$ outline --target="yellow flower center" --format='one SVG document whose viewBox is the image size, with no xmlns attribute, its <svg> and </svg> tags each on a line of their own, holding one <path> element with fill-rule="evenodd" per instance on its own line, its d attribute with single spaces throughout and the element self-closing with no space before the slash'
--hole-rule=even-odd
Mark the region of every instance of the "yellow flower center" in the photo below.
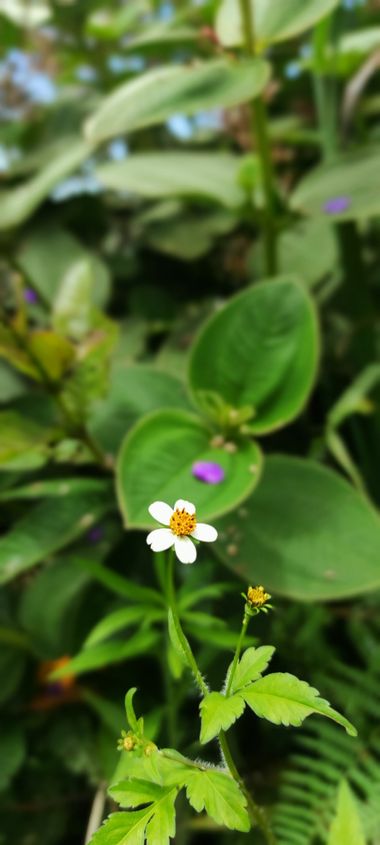
<svg viewBox="0 0 380 845">
<path fill-rule="evenodd" d="M 185 510 L 179 510 L 175 510 L 170 519 L 170 527 L 173 533 L 178 536 L 185 536 L 191 534 L 194 530 L 196 526 L 196 518 L 195 514 L 190 514 Z"/>
<path fill-rule="evenodd" d="M 271 597 L 269 593 L 265 592 L 264 587 L 262 586 L 252 587 L 252 586 L 248 588 L 247 595 L 248 600 L 251 605 L 255 607 L 260 607 L 264 605 Z"/>
</svg>

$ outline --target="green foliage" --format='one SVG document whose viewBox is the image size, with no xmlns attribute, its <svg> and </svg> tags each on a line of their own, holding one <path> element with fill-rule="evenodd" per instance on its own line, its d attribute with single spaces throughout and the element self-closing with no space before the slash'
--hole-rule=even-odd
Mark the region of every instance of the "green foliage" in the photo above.
<svg viewBox="0 0 380 845">
<path fill-rule="evenodd" d="M 300 0 L 285 0 L 280 5 L 274 0 L 250 0 L 255 17 L 256 35 L 260 48 L 264 49 L 270 43 L 286 40 L 309 28 L 326 15 L 337 5 L 339 0 L 310 0 L 307 5 Z M 239 5 L 232 0 L 223 0 L 220 6 L 217 18 L 217 32 L 222 43 L 227 46 L 235 46 L 241 43 L 243 39 L 242 32 L 241 15 L 239 11 Z"/>
<path fill-rule="evenodd" d="M 365 841 L 355 800 L 353 795 L 347 783 L 342 782 L 338 794 L 337 809 L 337 813 L 332 823 L 328 841 L 328 845 L 365 845 Z"/>
<path fill-rule="evenodd" d="M 275 456 L 266 460 L 263 478 L 257 491 L 233 517 L 227 517 L 219 526 L 223 538 L 228 537 L 234 551 L 226 544 L 218 544 L 217 553 L 229 567 L 244 572 L 246 580 L 262 581 L 271 592 L 306 601 L 340 598 L 366 593 L 378 587 L 378 559 L 380 547 L 380 526 L 377 514 L 362 496 L 333 472 L 312 462 L 284 456 Z M 301 521 L 303 528 L 302 535 L 296 530 Z"/>
<path fill-rule="evenodd" d="M 88 121 L 85 128 L 86 138 L 90 144 L 98 143 L 110 137 L 148 127 L 163 122 L 172 115 L 179 112 L 190 115 L 206 109 L 232 106 L 248 100 L 263 89 L 269 77 L 269 66 L 264 60 L 257 59 L 236 64 L 227 59 L 218 59 L 189 68 L 178 65 L 163 67 L 149 71 L 137 79 L 126 83 L 112 93 Z"/>
<path fill-rule="evenodd" d="M 254 442 L 242 441 L 232 451 L 214 444 L 212 432 L 197 417 L 184 412 L 167 410 L 147 415 L 131 432 L 124 441 L 118 458 L 117 481 L 119 502 L 126 524 L 130 527 L 148 527 L 152 524 L 147 509 L 150 503 L 157 500 L 173 503 L 179 498 L 185 496 L 190 501 L 196 501 L 198 510 L 203 519 L 208 519 L 229 510 L 248 495 L 259 479 L 262 459 L 259 448 Z M 191 475 L 192 466 L 195 461 L 214 461 L 224 468 L 226 483 L 215 488 L 212 500 L 206 486 Z"/>
<path fill-rule="evenodd" d="M 246 413 L 247 430 L 255 434 L 263 434 L 285 425 L 299 412 L 305 403 L 314 379 L 318 353 L 317 328 L 312 304 L 302 287 L 292 280 L 284 278 L 263 283 L 239 294 L 205 326 L 193 349 L 190 364 L 190 384 L 196 402 L 203 408 L 203 396 L 213 395 L 231 408 L 227 421 L 233 428 L 234 416 L 244 409 Z"/>
<path fill-rule="evenodd" d="M 245 706 L 243 697 L 234 695 L 227 698 L 223 695 L 217 692 L 212 692 L 203 699 L 200 706 L 201 718 L 201 729 L 200 740 L 203 744 L 208 742 L 220 733 L 221 730 L 228 730 L 235 721 L 242 715 Z"/>
</svg>

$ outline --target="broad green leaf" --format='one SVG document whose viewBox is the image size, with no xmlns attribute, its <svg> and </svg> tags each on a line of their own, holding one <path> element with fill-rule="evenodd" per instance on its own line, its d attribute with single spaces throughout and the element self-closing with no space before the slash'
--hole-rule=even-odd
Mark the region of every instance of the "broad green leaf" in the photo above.
<svg viewBox="0 0 380 845">
<path fill-rule="evenodd" d="M 166 152 L 133 154 L 124 161 L 111 163 L 100 166 L 96 172 L 98 179 L 105 187 L 118 191 L 128 191 L 148 198 L 157 199 L 173 196 L 183 196 L 193 198 L 198 196 L 215 201 L 229 207 L 237 207 L 244 202 L 244 193 L 238 184 L 238 173 L 241 166 L 241 158 L 227 153 L 179 152 Z"/>
<path fill-rule="evenodd" d="M 71 644 L 72 629 L 76 619 L 76 612 L 84 591 L 91 580 L 91 576 L 78 568 L 72 559 L 63 559 L 55 562 L 40 570 L 22 594 L 19 612 L 19 618 L 21 625 L 36 645 L 40 646 L 43 653 L 53 658 L 60 653 L 66 653 Z"/>
<path fill-rule="evenodd" d="M 313 304 L 304 288 L 293 279 L 284 277 L 258 284 L 245 290 L 234 297 L 206 323 L 193 347 L 189 370 L 190 382 L 195 401 L 202 407 L 209 394 L 216 394 L 234 410 L 252 409 L 252 419 L 248 416 L 248 425 L 252 433 L 262 434 L 284 426 L 301 411 L 308 397 L 315 378 L 318 355 L 318 332 Z"/>
<path fill-rule="evenodd" d="M 339 0 L 285 0 L 251 0 L 255 24 L 255 34 L 257 45 L 262 51 L 271 43 L 289 39 L 308 29 L 330 12 L 339 4 Z M 216 21 L 216 30 L 220 41 L 226 46 L 230 47 L 240 45 L 243 41 L 241 14 L 241 8 L 238 0 L 222 0 L 219 6 Z"/>
<path fill-rule="evenodd" d="M 63 667 L 55 671 L 52 675 L 52 679 L 61 678 L 68 674 L 73 674 L 77 675 L 102 668 L 111 664 L 121 662 L 130 658 L 138 656 L 150 651 L 156 644 L 159 638 L 158 634 L 151 630 L 140 630 L 126 640 L 114 640 L 109 643 L 102 643 L 92 647 L 87 648 L 74 657 Z"/>
<path fill-rule="evenodd" d="M 191 805 L 198 813 L 204 811 L 219 824 L 231 829 L 245 832 L 249 831 L 251 826 L 246 807 L 246 800 L 236 783 L 229 775 L 212 769 L 202 770 L 194 770 L 188 776 L 186 780 L 186 795 Z"/>
<path fill-rule="evenodd" d="M 261 646 L 257 648 L 252 647 L 247 649 L 243 654 L 237 665 L 231 687 L 231 693 L 235 693 L 261 676 L 266 669 L 275 651 L 274 647 L 270 646 Z M 232 662 L 228 670 L 227 679 L 232 666 Z"/>
<path fill-rule="evenodd" d="M 241 690 L 240 694 L 256 715 L 278 725 L 295 726 L 300 726 L 305 718 L 314 713 L 325 716 L 342 725 L 350 736 L 356 736 L 357 732 L 353 725 L 330 706 L 329 702 L 319 697 L 319 691 L 310 686 L 305 682 L 288 673 L 273 673 L 259 679 L 249 686 Z"/>
<path fill-rule="evenodd" d="M 113 453 L 117 451 L 127 431 L 144 415 L 162 407 L 190 409 L 190 405 L 183 384 L 174 376 L 145 365 L 125 366 L 115 365 L 110 375 L 107 395 L 94 404 L 89 422 L 89 428 L 96 440 L 108 451 Z"/>
<path fill-rule="evenodd" d="M 236 62 L 223 58 L 195 64 L 191 66 L 171 65 L 150 70 L 131 81 L 127 81 L 109 95 L 101 104 L 97 112 L 88 119 L 85 128 L 85 135 L 90 143 L 98 143 L 110 137 L 164 122 L 175 113 L 190 115 L 207 109 L 229 107 L 250 100 L 264 88 L 269 76 L 269 66 L 264 60 L 258 59 Z"/>
<path fill-rule="evenodd" d="M 54 499 L 44 501 L 32 508 L 0 538 L 0 583 L 6 583 L 55 552 L 64 547 L 89 529 L 103 513 L 110 509 L 110 501 L 102 495 L 89 493 L 85 495 L 71 495 L 63 496 L 58 507 Z"/>
<path fill-rule="evenodd" d="M 185 498 L 196 505 L 199 520 L 204 521 L 229 510 L 246 497 L 258 481 L 261 467 L 261 454 L 256 443 L 242 442 L 233 453 L 212 445 L 212 435 L 195 416 L 180 411 L 161 411 L 149 415 L 133 428 L 122 444 L 117 466 L 117 489 L 120 508 L 127 527 L 147 528 L 153 526 L 148 511 L 149 504 L 157 500 L 165 501 L 172 506 L 178 498 Z M 192 465 L 199 460 L 217 462 L 225 470 L 225 479 L 220 484 L 210 487 L 192 476 Z"/>
<path fill-rule="evenodd" d="M 366 845 L 363 830 L 356 800 L 347 782 L 343 781 L 339 788 L 336 814 L 331 826 L 328 841 L 328 845 Z"/>
<path fill-rule="evenodd" d="M 121 608 L 103 617 L 92 630 L 85 640 L 84 647 L 91 647 L 109 638 L 109 637 L 123 629 L 141 622 L 145 620 L 153 621 L 165 618 L 165 610 L 152 609 L 150 605 L 141 605 Z"/>
<path fill-rule="evenodd" d="M 28 218 L 49 194 L 51 190 L 57 183 L 74 170 L 89 156 L 91 149 L 86 142 L 73 138 L 67 138 L 62 145 L 61 152 L 56 154 L 36 175 L 18 187 L 0 192 L 0 230 L 5 230 L 13 227 L 23 222 Z"/>
<path fill-rule="evenodd" d="M 221 730 L 227 731 L 235 721 L 242 715 L 245 705 L 243 698 L 238 695 L 233 695 L 227 698 L 219 692 L 212 692 L 202 699 L 200 706 L 201 722 L 200 740 L 203 745 L 208 742 L 219 734 Z"/>
<path fill-rule="evenodd" d="M 110 275 L 107 266 L 97 255 L 89 250 L 69 232 L 57 225 L 44 222 L 43 226 L 35 227 L 22 238 L 17 254 L 17 262 L 21 269 L 43 300 L 52 305 L 60 291 L 65 279 L 79 262 L 86 261 L 90 264 L 94 282 L 93 294 L 94 302 L 98 307 L 104 305 L 110 289 Z"/>
<path fill-rule="evenodd" d="M 353 220 L 375 216 L 380 213 L 380 197 L 377 188 L 377 183 L 373 176 L 378 170 L 380 166 L 380 146 L 373 146 L 369 148 L 363 147 L 358 151 L 342 155 L 330 163 L 319 166 L 313 170 L 301 180 L 291 197 L 291 205 L 294 210 L 309 215 L 317 216 L 323 215 L 334 221 Z M 329 204 L 336 199 L 342 200 L 341 210 L 329 211 Z"/>
<path fill-rule="evenodd" d="M 247 583 L 262 583 L 269 592 L 304 601 L 333 600 L 379 590 L 380 524 L 379 518 L 368 502 L 335 472 L 313 462 L 292 457 L 272 456 L 267 459 L 263 478 L 255 494 L 231 516 L 219 523 L 219 540 L 215 547 L 216 554 Z"/>
<path fill-rule="evenodd" d="M 304 219 L 279 234 L 277 243 L 279 272 L 295 276 L 309 288 L 313 288 L 325 278 L 330 276 L 333 270 L 337 267 L 339 258 L 337 240 L 331 222 L 321 217 L 302 218 Z M 261 242 L 252 249 L 249 261 L 249 265 L 258 277 L 264 276 L 265 260 L 264 246 Z"/>
</svg>

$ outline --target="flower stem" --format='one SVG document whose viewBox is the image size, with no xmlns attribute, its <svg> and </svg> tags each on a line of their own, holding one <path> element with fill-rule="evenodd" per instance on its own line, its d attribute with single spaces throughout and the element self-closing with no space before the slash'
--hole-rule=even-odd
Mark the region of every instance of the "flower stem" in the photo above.
<svg viewBox="0 0 380 845">
<path fill-rule="evenodd" d="M 238 662 L 243 645 L 244 640 L 250 618 L 249 614 L 245 612 L 243 619 L 242 626 L 238 642 L 236 648 L 226 688 L 226 697 L 230 694 L 235 673 Z"/>
<path fill-rule="evenodd" d="M 176 603 L 173 566 L 174 562 L 174 550 L 170 549 L 168 557 L 167 578 L 167 587 L 166 591 L 168 606 L 171 612 L 175 631 L 185 658 L 199 689 L 203 696 L 207 695 L 209 691 L 208 687 L 204 680 L 196 662 L 193 652 L 185 634 L 184 633 L 179 618 Z"/>
<path fill-rule="evenodd" d="M 266 271 L 270 276 L 277 272 L 277 257 L 275 215 L 275 196 L 274 175 L 269 138 L 265 103 L 261 94 L 254 98 L 251 104 L 253 131 L 258 150 L 262 171 L 263 188 L 265 199 L 265 211 L 263 217 L 263 233 L 265 253 Z M 246 52 L 252 58 L 256 56 L 256 44 L 252 0 L 240 0 L 240 6 Z"/>
<path fill-rule="evenodd" d="M 185 658 L 201 694 L 204 698 L 209 693 L 209 689 L 199 669 L 190 645 L 182 628 L 178 614 L 176 604 L 173 567 L 174 557 L 174 552 L 170 549 L 168 558 L 167 575 L 167 588 L 166 593 L 169 607 L 171 611 L 174 627 Z M 262 831 L 268 845 L 275 845 L 275 840 L 264 811 L 256 804 L 245 785 L 234 762 L 231 750 L 225 732 L 221 731 L 218 735 L 218 739 L 224 760 L 231 776 L 235 781 L 246 798 L 248 812 L 253 826 L 258 825 Z M 236 659 L 235 668 L 241 650 L 248 621 L 245 623 L 246 614 L 245 613 L 242 629 L 235 654 Z"/>
</svg>

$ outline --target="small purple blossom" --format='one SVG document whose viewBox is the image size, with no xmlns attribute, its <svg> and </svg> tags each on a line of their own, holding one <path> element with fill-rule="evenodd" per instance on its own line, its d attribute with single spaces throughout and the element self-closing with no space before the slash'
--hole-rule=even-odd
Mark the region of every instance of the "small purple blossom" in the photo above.
<svg viewBox="0 0 380 845">
<path fill-rule="evenodd" d="M 323 210 L 328 214 L 337 214 L 341 213 L 345 211 L 350 207 L 351 203 L 350 197 L 346 196 L 336 196 L 326 201 L 323 206 Z"/>
<path fill-rule="evenodd" d="M 38 301 L 38 297 L 36 292 L 31 288 L 26 288 L 24 291 L 24 299 L 27 304 L 36 304 Z"/>
<path fill-rule="evenodd" d="M 209 461 L 196 461 L 192 467 L 192 475 L 199 480 L 208 484 L 219 484 L 224 480 L 225 474 L 224 469 L 217 463 Z"/>
<path fill-rule="evenodd" d="M 102 540 L 104 535 L 104 532 L 102 526 L 98 525 L 99 526 L 95 526 L 88 532 L 87 537 L 88 541 L 92 544 L 96 544 Z"/>
</svg>

